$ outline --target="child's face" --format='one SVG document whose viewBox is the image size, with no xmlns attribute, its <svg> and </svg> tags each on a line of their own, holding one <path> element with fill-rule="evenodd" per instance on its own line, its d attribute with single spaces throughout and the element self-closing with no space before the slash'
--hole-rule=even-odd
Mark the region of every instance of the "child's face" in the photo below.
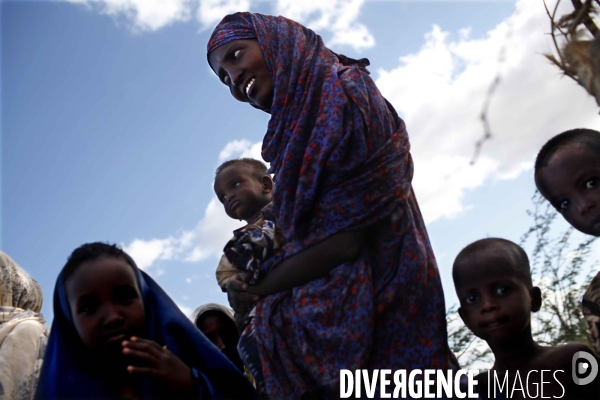
<svg viewBox="0 0 600 400">
<path fill-rule="evenodd" d="M 237 345 L 239 338 L 237 330 L 231 322 L 224 321 L 225 317 L 218 315 L 209 315 L 198 322 L 198 327 L 209 340 L 224 354 L 234 363 L 238 363 L 239 357 L 237 350 Z"/>
<path fill-rule="evenodd" d="M 68 303 L 76 330 L 84 344 L 89 348 L 100 352 L 105 355 L 122 356 L 122 342 L 133 336 L 143 336 L 145 316 L 144 305 L 137 283 L 133 269 L 124 259 L 112 257 L 102 257 L 94 260 L 87 261 L 78 267 L 65 283 Z"/>
<path fill-rule="evenodd" d="M 530 311 L 538 311 L 541 300 L 538 288 L 530 288 L 526 285 L 515 271 L 514 261 L 510 254 L 511 249 L 506 249 L 501 246 L 497 246 L 466 257 L 459 261 L 455 266 L 455 286 L 460 305 L 459 314 L 468 328 L 478 337 L 487 341 L 489 345 L 500 344 L 508 340 L 514 335 L 522 332 L 530 327 Z"/>
<path fill-rule="evenodd" d="M 580 231 L 591 235 L 600 236 L 600 191 L 599 187 L 600 179 L 600 157 L 582 145 L 568 145 L 558 150 L 550 159 L 548 165 L 539 170 L 536 174 L 536 185 L 541 194 L 554 206 L 573 227 Z"/>
<path fill-rule="evenodd" d="M 239 101 L 249 103 L 254 107 L 270 113 L 274 95 L 274 89 L 272 79 L 261 50 L 257 40 L 246 39 L 233 41 L 216 48 L 209 56 L 209 63 L 221 81 L 228 86 L 233 97 Z"/>
<path fill-rule="evenodd" d="M 255 218 L 258 214 L 271 200 L 272 182 L 268 176 L 263 177 L 263 181 L 258 181 L 256 177 L 252 175 L 250 167 L 241 163 L 231 165 L 219 172 L 215 180 L 214 189 L 217 196 L 223 205 L 228 216 L 234 219 L 249 221 Z"/>
</svg>

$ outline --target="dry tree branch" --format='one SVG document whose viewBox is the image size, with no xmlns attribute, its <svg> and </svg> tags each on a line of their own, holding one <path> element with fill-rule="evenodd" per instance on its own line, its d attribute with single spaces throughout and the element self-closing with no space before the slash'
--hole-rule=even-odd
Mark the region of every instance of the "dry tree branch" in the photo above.
<svg viewBox="0 0 600 400">
<path fill-rule="evenodd" d="M 561 0 L 557 0 L 556 4 L 552 13 L 552 15 L 548 8 L 545 0 L 542 0 L 547 14 L 550 20 L 551 25 L 551 29 L 550 33 L 556 50 L 560 59 L 560 63 L 564 63 L 564 58 L 561 51 L 556 38 L 555 31 L 558 30 L 565 38 L 568 34 L 562 30 L 559 24 L 555 23 L 556 14 Z M 559 65 L 560 68 L 560 64 Z"/>
<path fill-rule="evenodd" d="M 597 103 L 600 107 L 600 52 L 598 43 L 600 43 L 600 31 L 591 17 L 600 11 L 600 0 L 571 0 L 574 11 L 564 15 L 557 20 L 557 11 L 561 0 L 557 0 L 553 11 L 551 14 L 545 1 L 543 0 L 546 13 L 550 19 L 551 29 L 550 33 L 553 41 L 556 56 L 549 54 L 545 55 L 548 60 L 555 65 L 567 76 L 573 79 L 590 94 L 595 97 Z M 583 27 L 595 38 L 595 42 L 585 38 L 582 34 Z"/>
<path fill-rule="evenodd" d="M 475 150 L 470 162 L 471 166 L 475 164 L 485 141 L 490 140 L 492 137 L 491 127 L 489 122 L 488 115 L 491 101 L 497 88 L 501 82 L 502 74 L 502 66 L 505 60 L 508 43 L 512 35 L 512 22 L 508 21 L 504 42 L 498 54 L 497 64 L 498 63 L 497 71 L 495 76 L 487 91 L 480 115 L 480 119 L 482 122 L 484 130 L 484 134 L 475 144 Z M 517 10 L 513 16 L 518 12 Z"/>
<path fill-rule="evenodd" d="M 596 99 L 597 103 L 600 107 L 600 30 L 594 22 L 591 16 L 600 12 L 600 0 L 570 0 L 576 10 L 557 19 L 558 10 L 562 0 L 557 0 L 552 11 L 548 7 L 546 0 L 542 0 L 547 15 L 550 21 L 550 33 L 554 46 L 555 54 L 545 54 L 546 58 L 561 70 L 564 75 L 574 80 Z M 475 165 L 484 143 L 492 138 L 492 133 L 488 115 L 492 99 L 501 81 L 501 68 L 504 61 L 508 42 L 512 32 L 512 25 L 509 21 L 506 33 L 506 38 L 500 50 L 498 58 L 498 70 L 487 91 L 479 118 L 483 126 L 483 135 L 476 141 L 473 155 L 470 161 L 470 165 Z M 595 38 L 595 42 L 582 39 L 580 25 L 583 25 Z"/>
<path fill-rule="evenodd" d="M 587 0 L 583 5 L 580 0 L 571 0 L 574 7 L 577 11 L 577 16 L 571 25 L 571 34 L 574 34 L 576 28 L 579 24 L 583 24 L 594 37 L 598 37 L 599 30 L 592 19 L 590 15 L 593 10 L 592 7 L 593 5 L 592 0 Z"/>
</svg>

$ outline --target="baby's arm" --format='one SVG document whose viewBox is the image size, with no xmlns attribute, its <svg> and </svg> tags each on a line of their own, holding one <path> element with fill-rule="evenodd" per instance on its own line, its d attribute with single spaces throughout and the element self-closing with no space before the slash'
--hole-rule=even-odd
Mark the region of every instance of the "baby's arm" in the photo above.
<svg viewBox="0 0 600 400">
<path fill-rule="evenodd" d="M 365 240 L 365 229 L 338 233 L 286 259 L 275 268 L 256 285 L 249 285 L 247 292 L 262 297 L 296 287 L 325 276 L 334 268 L 342 263 L 355 260 L 359 255 Z"/>
</svg>

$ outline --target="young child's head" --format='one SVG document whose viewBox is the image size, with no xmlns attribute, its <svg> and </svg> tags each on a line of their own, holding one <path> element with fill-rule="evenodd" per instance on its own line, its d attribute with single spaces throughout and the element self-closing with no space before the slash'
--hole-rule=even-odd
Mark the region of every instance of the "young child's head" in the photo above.
<svg viewBox="0 0 600 400">
<path fill-rule="evenodd" d="M 266 172 L 267 168 L 265 164 L 258 160 L 249 158 L 244 158 L 227 161 L 217 168 L 214 186 L 215 192 L 218 198 L 224 206 L 225 211 L 229 217 L 250 222 L 256 218 L 260 212 L 271 200 L 274 187 L 272 179 Z"/>
<path fill-rule="evenodd" d="M 528 331 L 530 335 L 530 312 L 538 311 L 541 306 L 541 294 L 539 288 L 533 287 L 528 257 L 521 247 L 510 241 L 498 238 L 487 238 L 475 242 L 464 248 L 456 257 L 453 267 L 453 278 L 457 295 L 460 302 L 459 314 L 469 329 L 477 336 L 487 341 L 490 346 L 502 343 L 514 336 Z"/>
<path fill-rule="evenodd" d="M 554 137 L 543 146 L 538 155 L 535 164 L 535 179 L 536 185 L 541 194 L 554 206 L 573 227 L 582 232 L 596 236 L 600 236 L 600 189 L 598 189 L 600 181 L 600 132 L 589 129 L 574 129 L 560 134 Z"/>
<path fill-rule="evenodd" d="M 237 348 L 240 335 L 234 321 L 233 310 L 220 304 L 210 303 L 197 308 L 190 318 L 201 332 L 232 362 L 242 371 L 244 366 L 240 358 Z"/>
<path fill-rule="evenodd" d="M 194 325 L 154 280 L 138 268 L 132 258 L 116 246 L 103 243 L 88 243 L 74 250 L 57 278 L 54 294 L 54 317 L 35 398 L 54 399 L 83 399 L 93 393 L 95 398 L 189 398 L 209 392 L 223 398 L 253 398 L 254 391 L 240 372 L 226 358 Z"/>
<path fill-rule="evenodd" d="M 63 275 L 68 305 L 73 324 L 79 337 L 85 346 L 97 354 L 120 359 L 122 355 L 122 342 L 133 336 L 143 336 L 145 323 L 145 313 L 144 304 L 131 259 L 123 250 L 114 245 L 97 242 L 83 245 L 74 250 L 63 269 Z"/>
</svg>

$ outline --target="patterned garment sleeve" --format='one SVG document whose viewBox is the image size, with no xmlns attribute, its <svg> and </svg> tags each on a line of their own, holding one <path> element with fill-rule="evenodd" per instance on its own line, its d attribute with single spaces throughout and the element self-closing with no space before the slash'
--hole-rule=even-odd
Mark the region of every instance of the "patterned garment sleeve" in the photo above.
<svg viewBox="0 0 600 400">
<path fill-rule="evenodd" d="M 276 225 L 275 218 L 270 209 L 270 204 L 263 209 L 260 217 L 254 222 L 234 231 L 234 236 L 226 245 L 224 249 L 224 257 L 222 257 L 217 273 L 217 278 L 222 288 L 226 282 L 220 283 L 225 279 L 229 279 L 236 273 L 240 271 L 249 271 L 254 274 L 249 284 L 255 284 L 265 273 L 262 268 L 265 261 L 278 254 L 283 242 L 283 239 Z M 236 272 L 231 268 L 236 268 Z"/>
</svg>

